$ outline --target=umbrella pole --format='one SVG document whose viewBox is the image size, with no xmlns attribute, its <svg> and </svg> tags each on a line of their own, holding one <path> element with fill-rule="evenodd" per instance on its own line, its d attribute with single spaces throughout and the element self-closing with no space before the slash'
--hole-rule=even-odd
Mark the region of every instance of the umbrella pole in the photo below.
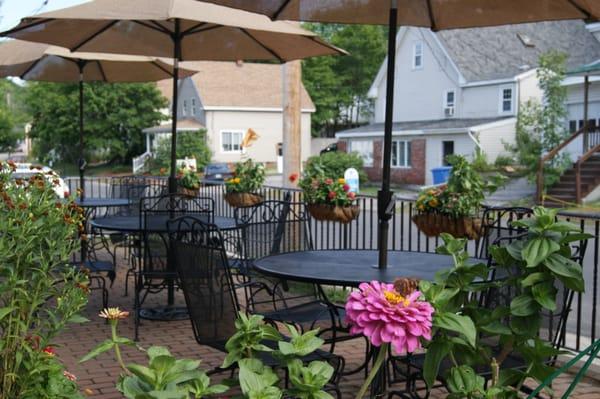
<svg viewBox="0 0 600 399">
<path fill-rule="evenodd" d="M 179 62 L 181 55 L 181 46 L 180 19 L 175 19 L 175 31 L 173 36 L 174 46 L 173 85 L 172 114 L 171 156 L 170 163 L 170 174 L 168 184 L 169 194 L 175 194 L 177 191 L 176 168 L 177 151 L 177 131 L 178 97 L 178 88 Z"/>
<path fill-rule="evenodd" d="M 388 265 L 388 245 L 389 221 L 392 217 L 394 208 L 393 194 L 390 190 L 391 170 L 392 133 L 393 123 L 394 86 L 395 76 L 396 39 L 397 27 L 397 0 L 391 0 L 389 20 L 388 47 L 387 81 L 386 90 L 386 106 L 384 132 L 383 166 L 382 185 L 381 189 L 378 193 L 378 217 L 379 221 L 378 242 L 379 255 L 378 266 L 381 269 L 385 269 Z"/>
<path fill-rule="evenodd" d="M 80 196 L 80 200 L 83 201 L 85 196 L 84 183 L 85 185 L 84 174 L 86 163 L 84 156 L 84 122 L 83 118 L 84 108 L 84 93 L 83 91 L 84 87 L 83 70 L 85 66 L 85 62 L 78 62 L 79 74 L 79 158 L 78 162 L 79 176 L 79 184 L 81 191 Z"/>
</svg>

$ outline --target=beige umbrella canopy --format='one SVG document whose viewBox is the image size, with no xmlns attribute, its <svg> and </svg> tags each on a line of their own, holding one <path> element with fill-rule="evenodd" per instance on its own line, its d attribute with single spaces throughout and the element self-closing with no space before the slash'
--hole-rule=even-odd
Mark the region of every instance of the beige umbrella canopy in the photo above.
<svg viewBox="0 0 600 399">
<path fill-rule="evenodd" d="M 156 81 L 173 77 L 174 69 L 172 62 L 166 62 L 156 58 L 147 57 L 97 53 L 72 53 L 67 49 L 55 46 L 18 40 L 12 40 L 0 43 L 0 78 L 12 76 L 27 80 L 55 82 L 79 82 L 79 159 L 80 187 L 84 188 L 84 177 L 85 165 L 84 150 L 83 83 L 89 81 L 118 82 L 141 82 Z M 177 76 L 184 77 L 192 75 L 195 71 L 180 68 Z M 81 193 L 82 200 L 85 193 Z"/>
<path fill-rule="evenodd" d="M 572 19 L 583 19 L 593 21 L 600 19 L 600 0 L 251 0 L 204 0 L 212 3 L 264 14 L 275 20 L 293 20 L 332 23 L 369 24 L 389 24 L 387 68 L 387 82 L 395 82 L 395 63 L 397 25 L 425 27 L 435 30 L 480 27 L 551 20 Z M 386 112 L 385 116 L 382 187 L 378 194 L 378 212 L 379 226 L 378 243 L 380 268 L 387 268 L 387 256 L 389 221 L 393 215 L 393 197 L 390 188 L 394 84 L 388 84 L 386 90 Z"/>
<path fill-rule="evenodd" d="M 190 0 L 97 0 L 76 6 L 46 13 L 23 19 L 19 25 L 3 34 L 15 38 L 61 46 L 73 51 L 89 51 L 167 57 L 173 57 L 177 71 L 179 61 L 189 60 L 194 61 L 207 60 L 222 61 L 257 60 L 282 62 L 320 55 L 342 54 L 343 51 L 325 43 L 312 33 L 285 22 L 273 22 L 264 16 L 226 7 Z M 177 190 L 176 177 L 177 74 L 173 83 L 173 108 L 171 140 L 171 167 L 169 183 L 169 190 L 172 194 Z"/>
<path fill-rule="evenodd" d="M 398 11 L 397 25 L 425 27 L 429 27 L 435 30 L 475 27 L 565 19 L 592 19 L 600 15 L 600 2 L 596 0 L 396 0 Z M 388 24 L 391 0 L 233 0 L 204 0 L 209 2 L 267 15 L 273 19 L 355 24 Z"/>
</svg>

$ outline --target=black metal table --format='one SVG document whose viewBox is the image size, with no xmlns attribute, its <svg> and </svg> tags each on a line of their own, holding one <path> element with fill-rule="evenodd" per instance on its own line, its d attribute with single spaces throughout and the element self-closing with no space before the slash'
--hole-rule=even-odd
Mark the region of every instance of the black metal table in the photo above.
<svg viewBox="0 0 600 399">
<path fill-rule="evenodd" d="M 378 250 L 321 250 L 319 251 L 300 251 L 268 256 L 254 261 L 254 268 L 260 273 L 285 280 L 315 283 L 313 284 L 352 287 L 357 287 L 363 282 L 377 281 L 391 284 L 397 277 L 415 278 L 421 280 L 433 280 L 436 271 L 454 266 L 453 260 L 451 256 L 432 253 L 401 251 L 388 251 L 388 266 L 385 270 L 377 268 L 378 260 Z M 385 390 L 386 382 L 385 374 L 381 368 L 371 385 L 371 397 L 380 397 Z M 371 359 L 376 359 L 380 349 L 373 346 L 371 352 L 365 361 L 365 365 Z"/>
<path fill-rule="evenodd" d="M 453 266 L 453 257 L 432 253 L 401 251 L 389 251 L 388 258 L 390 266 L 384 270 L 376 267 L 378 259 L 378 250 L 321 250 L 319 251 L 308 251 L 294 252 L 268 256 L 254 261 L 254 268 L 259 272 L 269 276 L 289 280 L 327 285 L 357 287 L 362 282 L 377 281 L 391 283 L 398 277 L 410 277 L 422 280 L 432 280 L 438 270 Z"/>
<path fill-rule="evenodd" d="M 167 214 L 161 215 L 148 215 L 144 217 L 138 216 L 111 216 L 93 219 L 89 224 L 95 229 L 135 234 L 148 233 L 170 233 L 167 222 L 172 218 Z M 173 306 L 173 287 L 169 285 L 168 304 L 166 307 L 151 308 L 140 309 L 140 317 L 150 320 L 180 320 L 188 317 L 187 308 Z M 218 216 L 210 216 L 191 212 L 188 214 L 177 213 L 177 217 L 191 216 L 203 220 L 209 221 L 217 226 L 220 230 L 225 231 L 237 230 L 237 226 L 234 218 Z"/>
<path fill-rule="evenodd" d="M 111 216 L 93 219 L 90 223 L 92 227 L 102 230 L 125 232 L 134 234 L 143 232 L 160 233 L 167 233 L 167 223 L 170 219 L 169 215 L 148 215 L 144 219 L 139 216 Z M 232 230 L 237 228 L 234 218 L 216 216 L 211 217 L 213 223 L 222 230 Z M 202 220 L 209 220 L 208 216 L 202 215 L 195 213 L 184 214 L 178 213 L 176 217 L 187 216 L 192 216 Z"/>
</svg>

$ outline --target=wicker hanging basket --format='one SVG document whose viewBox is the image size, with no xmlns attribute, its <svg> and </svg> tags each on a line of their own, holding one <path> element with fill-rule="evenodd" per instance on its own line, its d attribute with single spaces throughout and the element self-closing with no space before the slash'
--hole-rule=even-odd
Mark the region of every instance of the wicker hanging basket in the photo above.
<svg viewBox="0 0 600 399">
<path fill-rule="evenodd" d="M 342 206 L 337 206 L 325 204 L 309 204 L 307 207 L 309 212 L 314 219 L 322 221 L 334 221 L 346 224 L 357 218 L 360 213 L 360 208 L 358 205 Z"/>
<path fill-rule="evenodd" d="M 428 237 L 438 236 L 442 233 L 446 233 L 450 234 L 456 238 L 466 238 L 475 240 L 479 238 L 481 234 L 481 229 L 482 221 L 480 218 L 466 217 L 455 218 L 448 215 L 436 213 L 423 213 L 412 216 L 412 219 L 419 229 Z"/>
<path fill-rule="evenodd" d="M 185 187 L 179 186 L 178 187 L 178 191 L 179 193 L 190 197 L 194 197 L 198 196 L 199 192 L 199 188 L 197 189 L 190 189 Z"/>
<path fill-rule="evenodd" d="M 251 206 L 256 205 L 262 203 L 264 199 L 261 195 L 253 193 L 231 192 L 225 195 L 225 199 L 230 206 L 238 208 L 239 207 Z"/>
</svg>

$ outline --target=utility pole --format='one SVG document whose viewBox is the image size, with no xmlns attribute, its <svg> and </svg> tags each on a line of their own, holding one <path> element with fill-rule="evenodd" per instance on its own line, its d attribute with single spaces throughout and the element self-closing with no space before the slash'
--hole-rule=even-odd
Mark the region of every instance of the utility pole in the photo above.
<svg viewBox="0 0 600 399">
<path fill-rule="evenodd" d="M 283 148 L 283 185 L 287 187 L 293 187 L 293 184 L 287 178 L 293 173 L 300 173 L 301 169 L 301 98 L 301 61 L 293 61 L 284 64 L 282 69 L 283 93 Z"/>
</svg>

